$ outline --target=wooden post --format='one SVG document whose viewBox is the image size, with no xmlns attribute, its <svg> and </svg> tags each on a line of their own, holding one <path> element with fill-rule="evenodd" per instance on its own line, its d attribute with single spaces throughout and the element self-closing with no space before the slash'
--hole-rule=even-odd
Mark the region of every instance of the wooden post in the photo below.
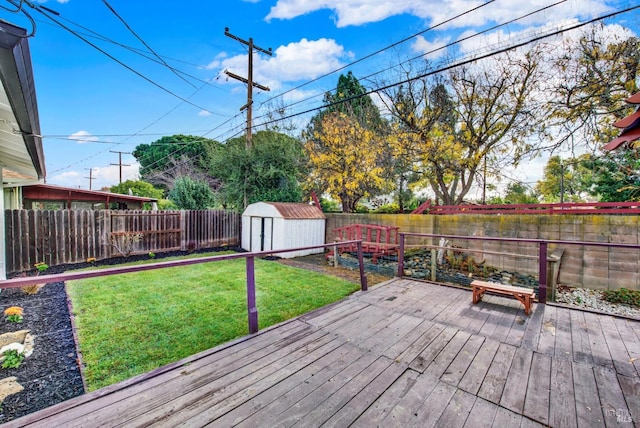
<svg viewBox="0 0 640 428">
<path fill-rule="evenodd" d="M 333 246 L 334 262 L 334 267 L 337 268 L 339 264 L 338 261 L 338 256 L 339 256 L 338 252 L 337 245 L 335 245 Z"/>
<path fill-rule="evenodd" d="M 246 270 L 247 292 L 248 321 L 249 331 L 250 335 L 258 331 L 258 311 L 256 305 L 255 277 L 254 260 L 254 256 L 248 256 L 246 259 Z"/>
<path fill-rule="evenodd" d="M 359 241 L 357 244 L 358 260 L 360 276 L 361 290 L 363 291 L 367 291 L 368 287 L 367 280 L 365 273 L 364 267 L 363 250 L 362 241 Z"/>
<path fill-rule="evenodd" d="M 546 303 L 547 287 L 547 242 L 539 242 L 539 282 L 538 299 L 540 303 Z"/>
<path fill-rule="evenodd" d="M 437 252 L 435 248 L 431 248 L 431 280 L 436 283 L 437 277 Z"/>
<path fill-rule="evenodd" d="M 402 278 L 404 275 L 404 246 L 405 238 L 404 234 L 401 233 L 399 239 L 399 245 L 398 264 L 398 268 L 397 277 Z"/>
</svg>

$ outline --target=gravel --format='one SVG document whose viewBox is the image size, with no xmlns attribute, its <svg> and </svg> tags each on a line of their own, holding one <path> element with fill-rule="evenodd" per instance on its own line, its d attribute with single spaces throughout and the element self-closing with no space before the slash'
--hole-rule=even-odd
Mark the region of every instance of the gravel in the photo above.
<svg viewBox="0 0 640 428">
<path fill-rule="evenodd" d="M 624 304 L 616 304 L 608 302 L 602 298 L 602 292 L 598 290 L 593 290 L 582 288 L 577 288 L 562 286 L 556 291 L 556 302 L 566 304 L 577 307 L 593 310 L 604 313 L 640 319 L 640 308 L 635 307 Z"/>
</svg>

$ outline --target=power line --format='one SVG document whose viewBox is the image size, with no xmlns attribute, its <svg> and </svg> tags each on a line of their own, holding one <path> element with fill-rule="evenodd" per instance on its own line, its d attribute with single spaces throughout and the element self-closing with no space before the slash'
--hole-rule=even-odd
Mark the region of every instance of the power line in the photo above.
<svg viewBox="0 0 640 428">
<path fill-rule="evenodd" d="M 424 57 L 428 55 L 453 46 L 476 37 L 526 18 L 566 2 L 568 0 L 562 0 L 547 6 L 545 6 L 536 10 L 503 23 L 496 25 L 442 46 L 420 54 L 416 56 L 403 61 L 397 64 L 375 72 L 360 78 L 360 80 L 367 80 L 374 76 L 390 70 L 396 67 L 416 60 Z M 303 103 L 315 98 L 322 96 L 324 94 L 319 94 L 288 104 L 287 109 L 297 104 Z M 449 19 L 430 28 L 435 28 L 452 20 Z M 424 33 L 424 31 L 402 40 L 405 41 L 412 37 Z M 375 52 L 378 53 L 388 48 L 384 48 Z M 389 46 L 391 47 L 396 46 L 397 42 Z M 336 70 L 340 71 L 346 67 L 342 67 Z M 468 12 L 463 13 L 457 16 L 462 16 Z M 325 76 L 334 73 L 332 72 L 325 75 Z M 258 118 L 266 117 L 263 115 Z M 365 57 L 369 57 L 374 54 Z"/>
<path fill-rule="evenodd" d="M 492 3 L 497 0 L 490 0 L 482 4 L 467 10 L 446 20 L 434 25 L 394 43 L 371 53 L 350 63 L 336 69 L 286 91 L 268 99 L 263 104 L 291 92 L 301 88 L 316 81 L 345 69 L 365 60 L 385 51 L 408 41 L 419 35 L 423 34 L 451 22 Z"/>
<path fill-rule="evenodd" d="M 103 2 L 107 7 L 123 24 L 157 59 L 177 76 L 184 81 L 190 85 L 195 88 L 195 85 L 188 81 L 182 76 L 160 56 L 139 36 L 116 10 L 109 4 L 107 0 L 103 0 Z"/>
<path fill-rule="evenodd" d="M 386 85 L 367 91 L 362 94 L 356 95 L 332 102 L 322 106 L 309 109 L 280 118 L 264 122 L 257 126 L 264 126 L 284 120 L 310 113 L 325 108 L 330 107 L 347 102 L 388 89 L 405 84 L 410 82 L 437 74 L 465 65 L 489 58 L 502 53 L 525 46 L 531 43 L 551 37 L 572 30 L 585 26 L 592 23 L 606 19 L 635 10 L 640 8 L 640 5 L 630 7 L 610 13 L 570 26 L 548 33 L 537 36 L 482 55 L 453 63 L 428 72 L 423 73 L 416 76 L 407 78 L 397 82 Z"/>
<path fill-rule="evenodd" d="M 214 115 L 225 116 L 218 113 L 213 112 L 190 101 L 186 98 L 179 95 L 144 75 L 122 61 L 118 59 L 73 30 L 43 11 L 39 6 L 35 6 L 36 10 L 55 23 L 92 47 L 133 73 L 165 92 L 179 99 L 185 103 Z"/>
<path fill-rule="evenodd" d="M 60 19 L 87 32 L 85 33 L 76 30 L 77 33 L 87 37 L 100 40 L 105 42 L 110 43 L 127 50 L 146 59 L 154 62 L 158 64 L 162 64 L 162 62 L 145 54 L 146 51 L 123 44 L 101 34 L 89 28 L 67 18 L 60 16 Z M 190 78 L 193 80 L 206 84 L 211 87 L 220 91 L 227 92 L 218 85 L 213 84 L 209 81 L 205 80 L 179 69 L 172 67 L 173 70 L 182 75 Z M 201 65 L 195 64 L 182 60 L 166 56 L 167 55 L 161 55 L 161 57 L 173 61 L 178 62 L 195 67 L 201 67 Z M 54 25 L 45 21 L 37 20 L 35 21 L 52 26 Z"/>
</svg>

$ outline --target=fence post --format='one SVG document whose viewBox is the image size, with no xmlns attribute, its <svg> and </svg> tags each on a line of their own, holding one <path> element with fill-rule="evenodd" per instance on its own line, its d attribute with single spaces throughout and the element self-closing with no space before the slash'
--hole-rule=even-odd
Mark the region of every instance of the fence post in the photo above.
<svg viewBox="0 0 640 428">
<path fill-rule="evenodd" d="M 258 331 L 258 311 L 256 305 L 255 278 L 254 257 L 249 255 L 246 259 L 246 270 L 247 292 L 248 323 L 250 335 Z"/>
<path fill-rule="evenodd" d="M 368 289 L 367 279 L 365 273 L 364 265 L 363 250 L 362 241 L 358 241 L 357 245 L 358 259 L 359 269 L 360 275 L 361 291 L 367 291 Z"/>
<path fill-rule="evenodd" d="M 399 245 L 398 264 L 398 268 L 397 277 L 402 278 L 404 275 L 404 246 L 405 238 L 404 234 L 400 233 L 399 238 Z"/>
<path fill-rule="evenodd" d="M 538 298 L 539 302 L 544 304 L 546 303 L 547 287 L 547 242 L 539 242 L 539 283 Z"/>
</svg>

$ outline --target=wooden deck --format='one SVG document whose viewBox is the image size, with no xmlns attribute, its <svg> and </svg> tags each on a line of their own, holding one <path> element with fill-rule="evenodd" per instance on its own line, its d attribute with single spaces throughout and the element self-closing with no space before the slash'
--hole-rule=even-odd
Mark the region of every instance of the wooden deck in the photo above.
<svg viewBox="0 0 640 428">
<path fill-rule="evenodd" d="M 552 306 L 534 305 L 532 316 L 526 317 L 516 299 L 486 295 L 482 302 L 473 306 L 471 291 L 406 280 L 394 279 L 340 302 L 248 337 L 207 351 L 174 364 L 9 422 L 6 426 L 84 427 L 103 426 L 209 426 L 279 427 L 283 426 L 428 427 L 631 426 L 640 422 L 640 322 Z"/>
</svg>

